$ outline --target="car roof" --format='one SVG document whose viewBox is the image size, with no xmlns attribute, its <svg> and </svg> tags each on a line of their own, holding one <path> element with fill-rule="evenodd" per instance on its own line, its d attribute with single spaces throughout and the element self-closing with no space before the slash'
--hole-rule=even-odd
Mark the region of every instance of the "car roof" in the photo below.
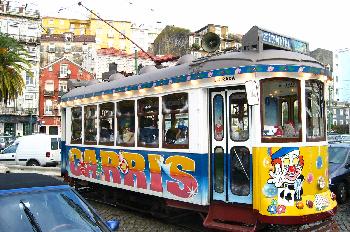
<svg viewBox="0 0 350 232">
<path fill-rule="evenodd" d="M 50 186 L 54 186 L 67 185 L 67 184 L 60 180 L 51 176 L 44 175 L 33 173 L 9 173 L 5 174 L 0 174 L 0 190 L 6 190 L 24 188 L 43 187 Z"/>
<path fill-rule="evenodd" d="M 343 147 L 350 148 L 350 143 L 345 143 L 339 142 L 341 143 L 331 143 L 330 142 L 329 147 Z"/>
</svg>

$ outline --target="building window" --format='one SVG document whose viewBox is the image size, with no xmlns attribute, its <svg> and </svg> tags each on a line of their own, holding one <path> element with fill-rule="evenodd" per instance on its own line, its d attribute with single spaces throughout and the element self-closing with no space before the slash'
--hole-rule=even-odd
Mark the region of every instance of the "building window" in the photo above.
<svg viewBox="0 0 350 232">
<path fill-rule="evenodd" d="M 48 99 L 45 100 L 44 115 L 52 115 L 53 113 L 52 108 L 53 110 L 53 105 L 52 100 Z"/>
<path fill-rule="evenodd" d="M 53 70 L 53 68 L 51 64 L 48 68 L 48 71 L 52 72 Z"/>
<path fill-rule="evenodd" d="M 321 81 L 315 80 L 308 80 L 305 84 L 305 90 L 306 118 L 307 140 L 321 139 L 325 139 L 325 112 L 324 89 L 324 85 Z"/>
<path fill-rule="evenodd" d="M 70 43 L 66 43 L 64 47 L 66 53 L 67 51 L 67 53 L 71 52 L 71 49 L 72 45 Z"/>
<path fill-rule="evenodd" d="M 60 20 L 60 25 L 64 25 L 64 20 Z"/>
<path fill-rule="evenodd" d="M 300 81 L 293 79 L 279 79 L 276 78 L 272 79 L 266 79 L 261 81 L 261 90 L 262 94 L 261 98 L 262 126 L 262 142 L 292 142 L 301 141 L 301 132 L 300 109 Z"/>
<path fill-rule="evenodd" d="M 58 135 L 58 126 L 49 126 L 49 135 Z"/>
<path fill-rule="evenodd" d="M 336 115 L 337 114 L 336 109 L 333 109 L 333 115 Z"/>
<path fill-rule="evenodd" d="M 108 47 L 110 48 L 114 47 L 114 41 L 113 40 L 109 40 L 108 43 Z"/>
<path fill-rule="evenodd" d="M 343 120 L 339 120 L 339 125 L 343 125 Z"/>
<path fill-rule="evenodd" d="M 145 98 L 138 100 L 137 105 L 138 103 L 138 119 L 139 125 L 138 132 L 138 146 L 143 147 L 159 147 L 159 123 L 158 119 L 159 111 L 159 99 L 156 97 L 148 97 L 150 98 Z"/>
<path fill-rule="evenodd" d="M 97 126 L 98 128 L 97 121 L 97 107 L 96 105 L 92 105 L 90 106 L 84 106 L 84 144 L 92 145 L 96 145 L 97 143 Z"/>
<path fill-rule="evenodd" d="M 34 84 L 34 78 L 32 73 L 28 72 L 26 72 L 26 85 L 28 86 L 29 85 L 33 86 Z"/>
<path fill-rule="evenodd" d="M 111 102 L 108 103 L 104 103 L 100 105 L 100 112 L 99 116 L 100 122 L 99 121 L 100 130 L 99 134 L 100 132 L 99 144 L 106 145 L 110 145 L 110 146 L 114 145 L 114 110 L 115 104 Z"/>
<path fill-rule="evenodd" d="M 82 107 L 75 107 L 71 109 L 71 122 L 72 120 L 71 129 L 71 144 L 81 144 L 82 142 Z"/>
<path fill-rule="evenodd" d="M 48 52 L 55 52 L 55 44 L 54 43 L 50 43 L 48 47 Z"/>
<path fill-rule="evenodd" d="M 188 132 L 189 125 L 188 102 L 188 93 L 177 93 L 175 94 L 167 95 L 163 97 L 162 111 L 163 115 L 163 123 L 164 127 L 163 132 L 163 147 L 168 148 L 180 148 L 184 149 L 189 147 L 189 130 Z"/>
<path fill-rule="evenodd" d="M 333 125 L 337 125 L 337 120 L 333 120 Z"/>
<path fill-rule="evenodd" d="M 117 121 L 117 133 L 116 144 L 120 146 L 135 146 L 135 136 L 134 138 L 135 130 L 135 101 L 131 100 L 124 100 L 126 101 L 121 101 L 117 103 L 117 109 L 116 113 Z"/>
<path fill-rule="evenodd" d="M 60 64 L 60 77 L 66 77 L 68 72 L 68 64 Z"/>
<path fill-rule="evenodd" d="M 54 24 L 54 20 L 52 19 L 51 18 L 48 22 L 48 24 Z"/>
<path fill-rule="evenodd" d="M 339 112 L 340 116 L 343 116 L 343 109 L 340 109 Z"/>
</svg>

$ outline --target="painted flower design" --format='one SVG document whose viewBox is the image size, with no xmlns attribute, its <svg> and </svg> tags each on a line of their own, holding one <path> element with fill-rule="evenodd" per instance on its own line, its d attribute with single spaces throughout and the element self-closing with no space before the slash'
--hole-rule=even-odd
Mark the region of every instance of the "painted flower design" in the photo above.
<svg viewBox="0 0 350 232">
<path fill-rule="evenodd" d="M 269 66 L 267 70 L 268 72 L 272 72 L 274 69 L 274 67 L 273 66 Z"/>
<path fill-rule="evenodd" d="M 125 88 L 125 91 L 128 91 L 128 88 Z"/>
<path fill-rule="evenodd" d="M 303 72 L 305 67 L 300 67 L 298 70 L 298 72 Z"/>
<path fill-rule="evenodd" d="M 277 214 L 282 214 L 286 212 L 286 206 L 282 205 L 278 205 L 277 208 Z"/>
<path fill-rule="evenodd" d="M 276 214 L 277 212 L 277 206 L 275 205 L 269 205 L 267 211 L 271 214 Z"/>
<path fill-rule="evenodd" d="M 208 77 L 212 77 L 213 76 L 213 72 L 209 72 L 208 75 Z"/>
<path fill-rule="evenodd" d="M 312 183 L 314 179 L 314 175 L 311 173 L 309 173 L 307 177 L 307 181 L 308 183 Z"/>
<path fill-rule="evenodd" d="M 235 74 L 240 74 L 241 72 L 241 70 L 242 69 L 238 68 L 235 70 Z"/>
<path fill-rule="evenodd" d="M 169 84 L 172 84 L 174 82 L 171 80 L 169 80 Z"/>
<path fill-rule="evenodd" d="M 190 81 L 191 80 L 191 76 L 189 76 L 191 75 L 187 76 L 187 81 Z"/>
<path fill-rule="evenodd" d="M 156 86 L 156 82 L 154 82 L 152 86 L 155 87 Z"/>
</svg>

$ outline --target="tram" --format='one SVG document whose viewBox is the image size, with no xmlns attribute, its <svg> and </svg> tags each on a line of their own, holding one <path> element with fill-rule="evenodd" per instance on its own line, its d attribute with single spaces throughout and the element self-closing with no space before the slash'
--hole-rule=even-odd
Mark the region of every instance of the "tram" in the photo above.
<svg viewBox="0 0 350 232">
<path fill-rule="evenodd" d="M 276 34 L 254 26 L 243 38 L 243 51 L 214 54 L 197 60 L 187 56 L 180 58 L 176 66 L 160 69 L 153 67 L 144 67 L 140 74 L 128 77 L 120 77 L 110 81 L 73 89 L 61 98 L 62 146 L 62 174 L 67 178 L 76 182 L 83 181 L 98 188 L 109 186 L 109 194 L 122 189 L 129 194 L 138 193 L 137 201 L 143 203 L 147 196 L 152 196 L 169 206 L 199 211 L 205 214 L 204 226 L 227 231 L 253 231 L 261 224 L 302 224 L 322 221 L 330 218 L 335 214 L 337 206 L 335 196 L 329 189 L 325 101 L 326 84 L 330 81 L 331 75 L 319 62 L 307 55 L 308 44 L 299 40 Z"/>
</svg>

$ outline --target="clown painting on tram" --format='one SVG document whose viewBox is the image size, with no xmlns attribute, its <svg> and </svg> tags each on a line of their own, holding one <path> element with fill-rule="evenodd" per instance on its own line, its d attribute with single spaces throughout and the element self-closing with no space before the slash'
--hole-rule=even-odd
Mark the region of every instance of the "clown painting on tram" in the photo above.
<svg viewBox="0 0 350 232">
<path fill-rule="evenodd" d="M 282 205 L 289 206 L 293 206 L 295 201 L 300 201 L 303 193 L 302 185 L 305 177 L 301 174 L 303 169 L 304 163 L 303 157 L 299 154 L 299 148 L 295 147 L 283 147 L 278 150 L 271 155 L 273 170 L 270 171 L 270 179 L 268 179 L 268 184 L 274 184 L 278 191 L 278 203 Z"/>
</svg>

